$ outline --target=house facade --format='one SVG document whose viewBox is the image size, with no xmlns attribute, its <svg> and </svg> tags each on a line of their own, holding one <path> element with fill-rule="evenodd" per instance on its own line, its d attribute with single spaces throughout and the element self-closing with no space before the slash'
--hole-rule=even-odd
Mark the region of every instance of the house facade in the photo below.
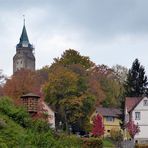
<svg viewBox="0 0 148 148">
<path fill-rule="evenodd" d="M 137 124 L 140 130 L 140 132 L 136 134 L 134 139 L 136 139 L 134 140 L 140 143 L 143 143 L 148 142 L 148 98 L 146 97 L 137 97 L 139 98 L 133 97 L 127 97 L 125 103 L 125 123 L 129 123 L 127 122 L 131 120 L 134 121 L 134 124 Z"/>
<path fill-rule="evenodd" d="M 44 110 L 47 115 L 47 118 L 48 122 L 50 125 L 50 127 L 54 129 L 55 127 L 55 112 L 50 108 L 52 107 L 49 107 L 43 100 L 42 102 L 42 106 L 43 112 Z"/>
<path fill-rule="evenodd" d="M 121 119 L 120 121 L 119 117 L 121 113 L 121 112 L 120 110 L 115 108 L 111 108 L 97 107 L 95 111 L 92 115 L 91 117 L 91 121 L 90 121 L 92 124 L 92 118 L 98 114 L 100 114 L 102 116 L 103 120 L 104 127 L 105 129 L 104 136 L 110 136 L 110 133 L 112 129 L 118 130 L 117 129 L 121 130 L 120 129 L 120 125 Z"/>
</svg>

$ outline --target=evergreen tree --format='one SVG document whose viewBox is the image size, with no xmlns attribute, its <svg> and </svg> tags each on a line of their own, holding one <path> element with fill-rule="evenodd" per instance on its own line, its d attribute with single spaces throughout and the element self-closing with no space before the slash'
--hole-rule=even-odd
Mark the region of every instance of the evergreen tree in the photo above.
<svg viewBox="0 0 148 148">
<path fill-rule="evenodd" d="M 129 69 L 129 70 L 126 82 L 125 83 L 125 95 L 129 97 L 139 97 L 145 95 L 147 92 L 147 84 L 148 86 L 147 80 L 147 76 L 145 74 L 145 70 L 143 66 L 141 65 L 140 64 L 139 60 L 137 59 L 136 58 L 132 65 L 131 69 Z"/>
</svg>

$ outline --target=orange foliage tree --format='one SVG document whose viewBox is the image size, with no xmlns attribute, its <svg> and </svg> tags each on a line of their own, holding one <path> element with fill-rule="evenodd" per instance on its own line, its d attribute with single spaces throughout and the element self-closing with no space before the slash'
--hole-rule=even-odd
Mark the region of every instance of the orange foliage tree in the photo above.
<svg viewBox="0 0 148 148">
<path fill-rule="evenodd" d="M 38 80 L 37 76 L 35 72 L 28 70 L 22 69 L 18 71 L 11 77 L 11 78 L 7 80 L 5 85 L 4 86 L 4 94 L 13 98 L 14 99 L 18 99 L 21 95 L 31 92 L 37 93 L 38 92 L 40 88 L 40 84 L 38 84 Z"/>
</svg>

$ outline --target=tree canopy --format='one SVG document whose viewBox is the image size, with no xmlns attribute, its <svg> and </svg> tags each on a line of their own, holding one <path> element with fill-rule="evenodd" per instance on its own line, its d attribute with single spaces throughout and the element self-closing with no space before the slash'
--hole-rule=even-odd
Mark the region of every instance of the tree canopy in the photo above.
<svg viewBox="0 0 148 148">
<path fill-rule="evenodd" d="M 53 106 L 57 113 L 57 123 L 61 120 L 70 124 L 74 127 L 82 128 L 84 128 L 84 126 L 82 127 L 82 123 L 86 123 L 86 119 L 88 123 L 89 122 L 88 117 L 90 113 L 94 107 L 94 103 L 96 98 L 94 94 L 92 93 L 92 89 L 90 89 L 91 85 L 90 85 L 92 81 L 89 79 L 89 75 L 87 69 L 92 67 L 95 64 L 91 61 L 90 61 L 89 57 L 83 56 L 77 51 L 72 49 L 68 49 L 70 50 L 67 50 L 62 54 L 61 58 L 56 58 L 54 59 L 54 63 L 49 67 L 49 71 L 48 80 L 45 85 L 44 87 L 45 97 L 46 95 L 46 100 L 49 104 Z"/>
<path fill-rule="evenodd" d="M 13 99 L 17 99 L 22 95 L 30 92 L 34 92 L 37 93 L 39 91 L 40 87 L 39 88 L 38 83 L 39 79 L 37 77 L 35 72 L 29 70 L 21 69 L 21 70 L 16 72 L 10 79 L 7 79 L 6 84 L 4 86 L 4 94 L 7 96 L 9 96 L 13 98 Z"/>
<path fill-rule="evenodd" d="M 61 64 L 65 66 L 70 65 L 76 64 L 80 64 L 82 66 L 86 69 L 90 68 L 90 67 L 94 66 L 94 64 L 90 59 L 89 57 L 85 56 L 81 56 L 79 52 L 73 49 L 68 49 L 70 50 L 66 50 L 62 55 L 61 58 L 55 58 L 54 61 L 55 64 Z"/>
<path fill-rule="evenodd" d="M 50 69 L 51 70 L 49 74 L 49 79 L 47 83 L 45 84 L 44 91 L 46 95 L 46 100 L 49 104 L 53 106 L 57 113 L 58 122 L 61 120 L 66 123 L 67 122 L 72 125 L 78 124 L 79 128 L 81 127 L 80 122 L 82 123 L 88 115 L 92 108 L 94 103 L 94 99 L 93 95 L 89 93 L 87 84 L 85 79 L 80 76 L 80 74 L 76 73 L 70 69 L 61 65 L 56 65 L 58 66 L 53 65 L 55 66 Z"/>
</svg>

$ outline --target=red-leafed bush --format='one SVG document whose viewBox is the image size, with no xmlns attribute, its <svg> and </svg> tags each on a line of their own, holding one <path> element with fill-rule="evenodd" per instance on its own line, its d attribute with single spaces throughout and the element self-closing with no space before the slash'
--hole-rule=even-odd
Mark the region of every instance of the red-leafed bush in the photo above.
<svg viewBox="0 0 148 148">
<path fill-rule="evenodd" d="M 136 134 L 140 132 L 140 130 L 138 124 L 137 125 L 133 122 L 135 121 L 130 120 L 127 124 L 126 126 L 129 133 L 132 138 L 134 138 Z"/>
<path fill-rule="evenodd" d="M 102 116 L 98 114 L 98 115 L 93 118 L 93 124 L 92 135 L 95 137 L 99 137 L 103 135 L 104 135 L 104 127 L 102 119 Z"/>
</svg>

